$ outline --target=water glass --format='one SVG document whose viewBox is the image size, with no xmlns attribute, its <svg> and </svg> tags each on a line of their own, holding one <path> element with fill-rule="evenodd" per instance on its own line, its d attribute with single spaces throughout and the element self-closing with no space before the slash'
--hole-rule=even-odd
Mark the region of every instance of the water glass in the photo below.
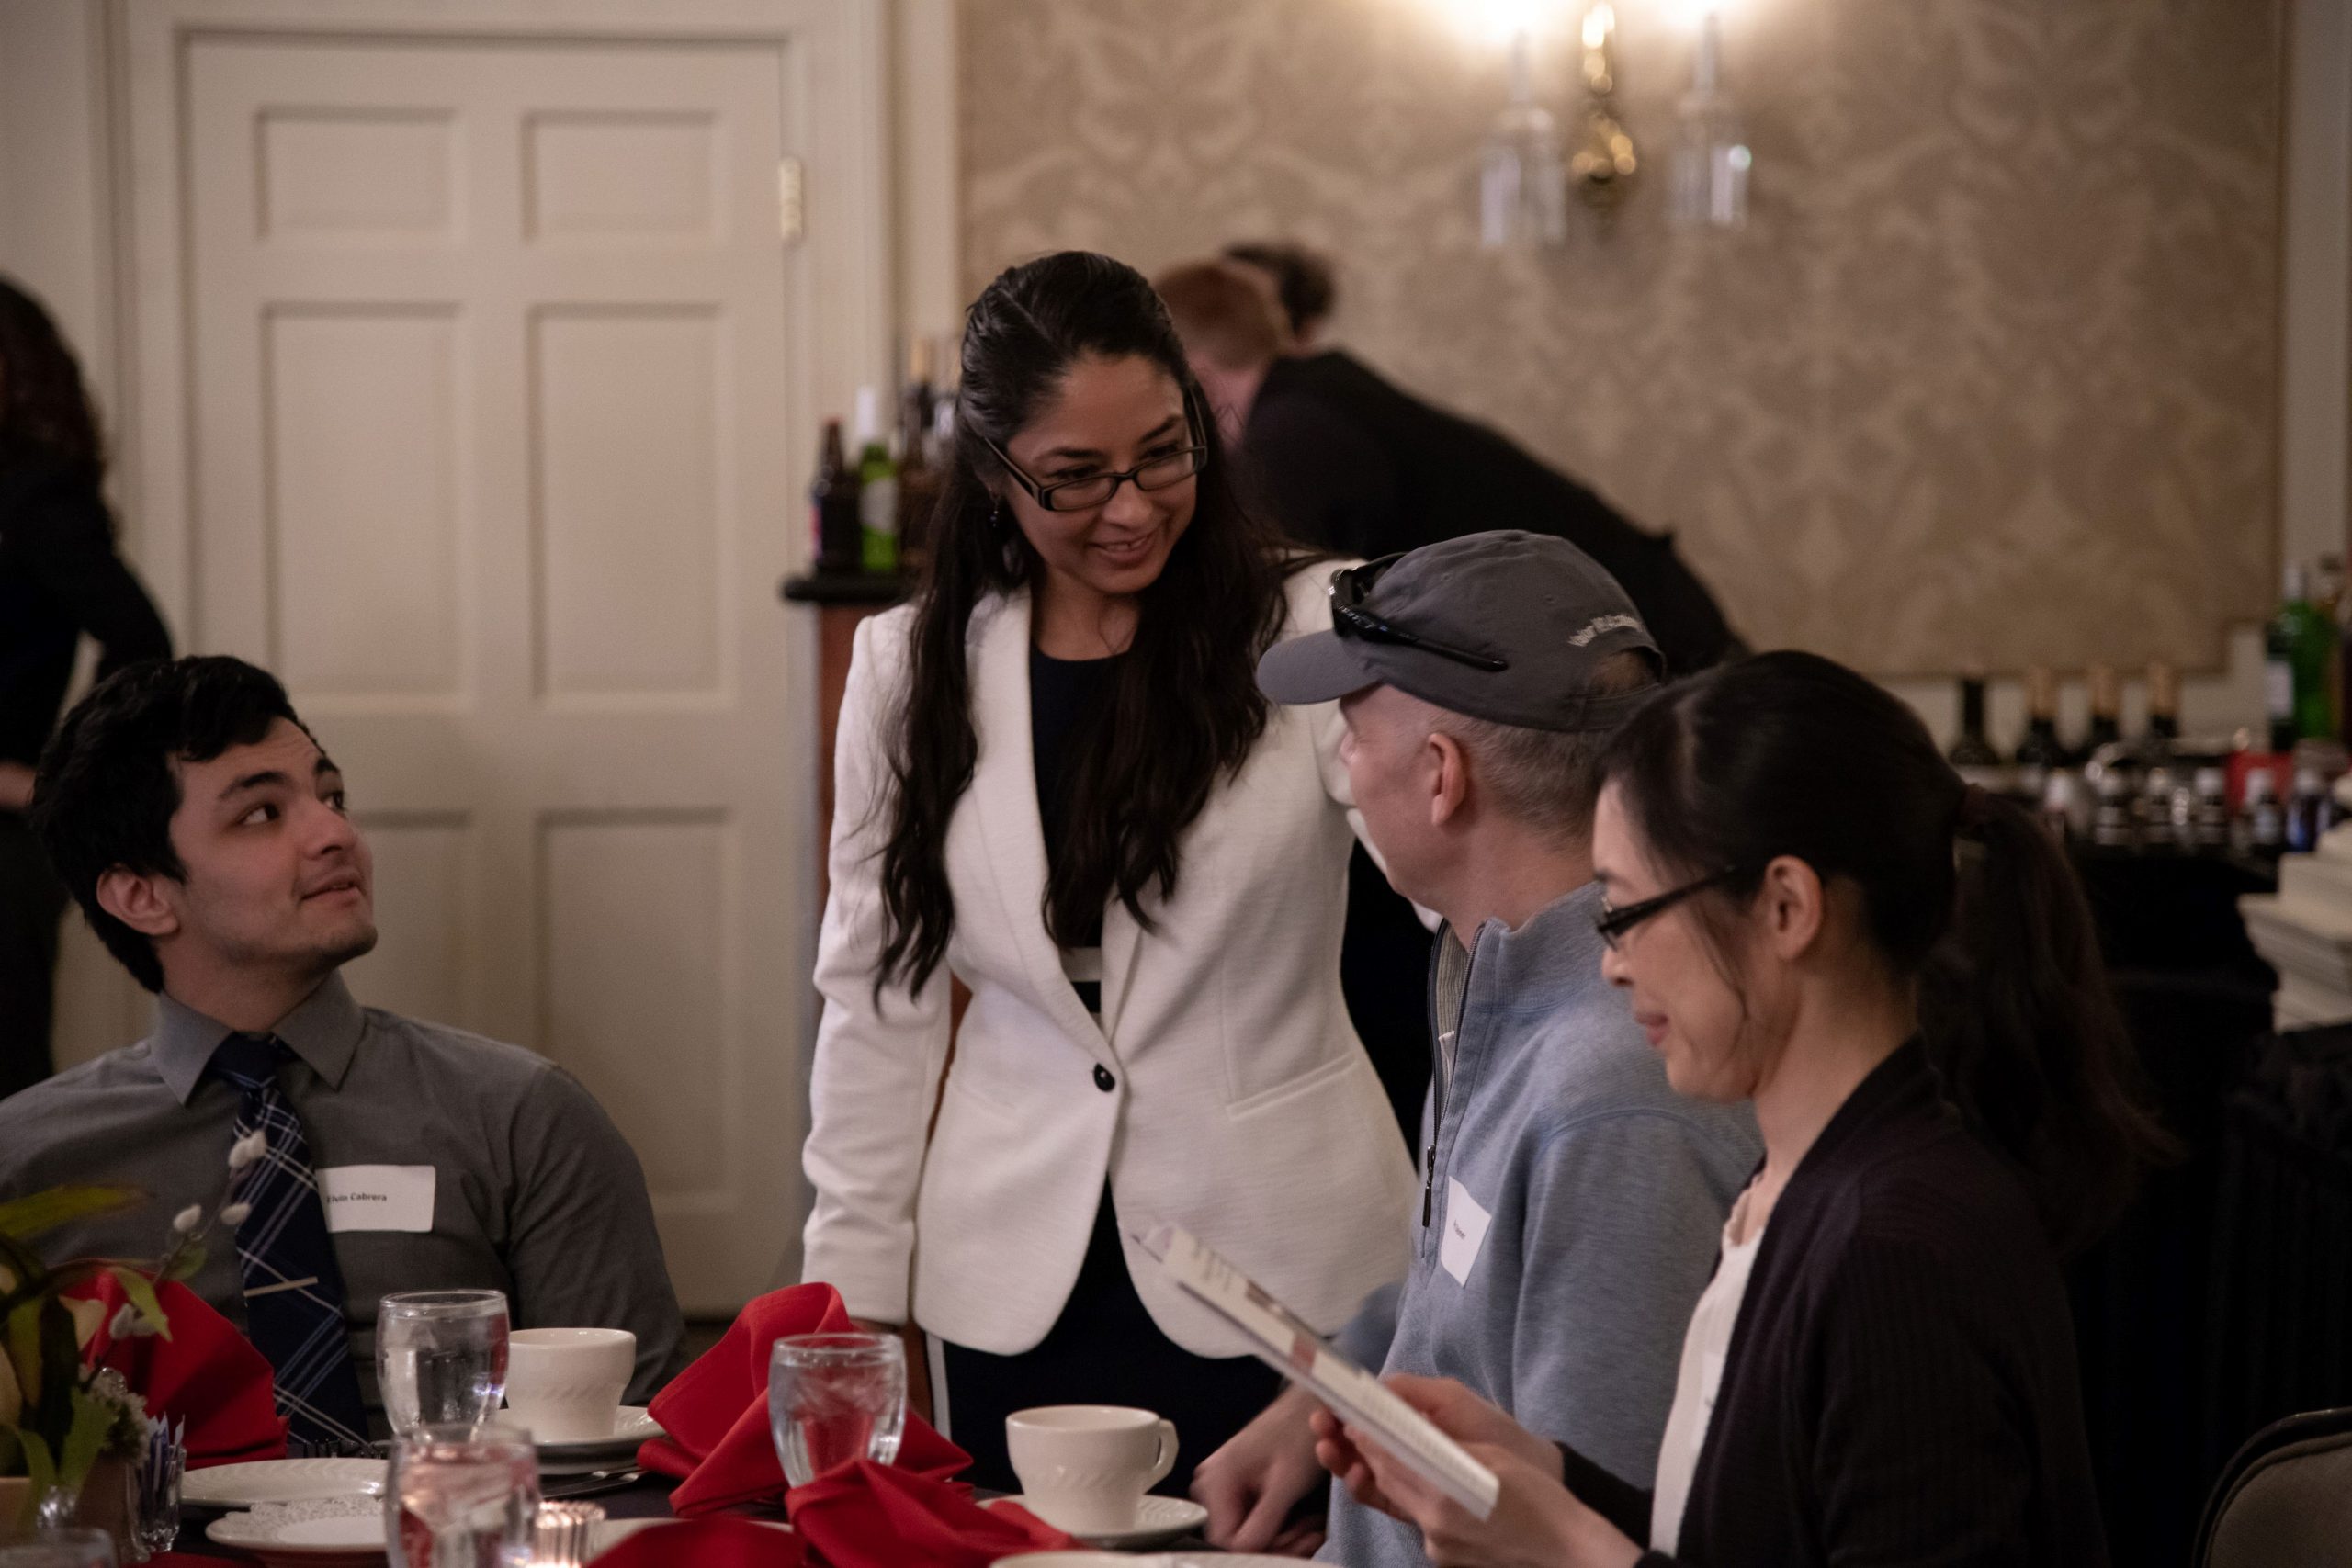
<svg viewBox="0 0 2352 1568">
<path fill-rule="evenodd" d="M 393 1444 L 385 1483 L 386 1546 L 390 1568 L 529 1568 L 540 1496 L 536 1450 L 528 1435 L 515 1428 L 472 1424 L 426 1424 L 401 1435 Z"/>
<path fill-rule="evenodd" d="M 505 1297 L 498 1291 L 467 1290 L 393 1293 L 382 1297 L 378 1316 L 377 1354 L 380 1390 L 387 1418 L 396 1435 L 421 1426 L 481 1423 L 491 1418 L 503 1399 L 508 1359 L 509 1319 Z"/>
<path fill-rule="evenodd" d="M 774 1443 L 789 1483 L 796 1487 L 841 1464 L 862 1458 L 887 1464 L 896 1458 L 903 1430 L 907 1379 L 903 1342 L 896 1336 L 865 1333 L 807 1334 L 778 1338 L 771 1353 L 769 1403 Z"/>
<path fill-rule="evenodd" d="M 44 1530 L 22 1539 L 0 1540 L 0 1568 L 119 1568 L 112 1538 L 101 1529 L 74 1528 Z"/>
</svg>

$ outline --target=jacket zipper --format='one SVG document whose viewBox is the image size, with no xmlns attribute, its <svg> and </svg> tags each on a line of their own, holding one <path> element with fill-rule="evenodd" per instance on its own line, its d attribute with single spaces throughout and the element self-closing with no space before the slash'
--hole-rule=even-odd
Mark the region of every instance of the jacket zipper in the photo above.
<svg viewBox="0 0 2352 1568">
<path fill-rule="evenodd" d="M 1443 1123 L 1448 1079 L 1438 1017 L 1438 991 L 1443 945 L 1451 937 L 1450 927 L 1442 927 L 1432 942 L 1428 985 L 1426 988 L 1431 1055 L 1432 1109 L 1430 1133 L 1424 1158 L 1424 1186 L 1420 1224 L 1425 1232 L 1432 1223 L 1434 1176 L 1438 1147 Z M 1475 953 L 1466 950 L 1462 988 L 1465 1005 L 1471 964 L 1475 962 Z M 1456 1020 L 1457 1049 L 1460 1022 Z"/>
</svg>

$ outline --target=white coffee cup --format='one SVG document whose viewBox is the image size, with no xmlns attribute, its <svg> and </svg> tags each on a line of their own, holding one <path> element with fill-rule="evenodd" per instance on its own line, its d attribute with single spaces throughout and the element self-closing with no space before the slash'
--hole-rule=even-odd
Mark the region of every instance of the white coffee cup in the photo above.
<svg viewBox="0 0 2352 1568">
<path fill-rule="evenodd" d="M 630 1331 L 602 1328 L 529 1328 L 509 1334 L 505 1398 L 508 1408 L 538 1443 L 583 1442 L 609 1438 L 614 1433 L 619 1404 L 635 1367 L 635 1337 Z"/>
<path fill-rule="evenodd" d="M 1134 1529 L 1142 1496 L 1172 1470 L 1179 1448 L 1174 1424 L 1148 1410 L 1109 1405 L 1063 1405 L 1020 1410 L 1006 1418 L 1009 1456 L 1023 1486 L 1023 1504 L 1049 1525 L 1076 1535 L 1108 1534 Z"/>
</svg>

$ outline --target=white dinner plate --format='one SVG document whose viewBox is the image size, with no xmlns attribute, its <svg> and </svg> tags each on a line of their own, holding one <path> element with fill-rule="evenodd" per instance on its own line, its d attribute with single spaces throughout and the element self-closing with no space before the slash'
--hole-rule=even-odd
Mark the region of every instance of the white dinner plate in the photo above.
<svg viewBox="0 0 2352 1568">
<path fill-rule="evenodd" d="M 385 1461 L 351 1458 L 309 1458 L 242 1462 L 187 1471 L 182 1485 L 182 1502 L 198 1506 L 243 1508 L 264 1504 L 287 1504 L 326 1498 L 380 1495 L 387 1470 Z"/>
<path fill-rule="evenodd" d="M 1188 1499 L 1149 1494 L 1140 1500 L 1135 1524 L 1127 1529 L 1110 1532 L 1070 1532 L 1089 1546 L 1125 1551 L 1140 1551 L 1169 1545 L 1201 1529 L 1208 1521 L 1208 1509 Z M 1045 1517 L 1023 1496 L 1015 1495 L 997 1500 L 1019 1506 L 1042 1520 Z"/>
<path fill-rule="evenodd" d="M 231 1513 L 207 1527 L 207 1537 L 216 1543 L 253 1554 L 273 1568 L 360 1568 L 386 1561 L 384 1504 L 372 1498 L 344 1496 L 282 1504 L 259 1504 L 249 1512 Z"/>
</svg>

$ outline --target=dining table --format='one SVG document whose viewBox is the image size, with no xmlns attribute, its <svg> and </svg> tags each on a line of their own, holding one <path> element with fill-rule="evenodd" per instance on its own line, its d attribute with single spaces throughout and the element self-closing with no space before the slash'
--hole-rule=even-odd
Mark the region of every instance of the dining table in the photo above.
<svg viewBox="0 0 2352 1568">
<path fill-rule="evenodd" d="M 610 1519 L 672 1519 L 670 1496 L 678 1481 L 650 1471 L 639 1472 L 625 1481 L 585 1493 L 576 1489 L 576 1478 L 550 1478 L 549 1491 L 558 1496 L 594 1502 Z M 186 1506 L 178 1538 L 170 1551 L 150 1559 L 150 1568 L 174 1568 L 180 1564 L 255 1562 L 250 1554 L 213 1542 L 205 1535 L 205 1527 L 223 1515 L 224 1509 Z M 781 1522 L 787 1517 L 782 1504 L 754 1504 L 726 1510 L 731 1514 L 752 1519 Z M 1217 1550 L 1200 1538 L 1193 1537 L 1155 1550 L 1159 1551 L 1217 1555 Z M 977 1495 L 984 1502 L 1003 1494 L 982 1492 Z"/>
</svg>

